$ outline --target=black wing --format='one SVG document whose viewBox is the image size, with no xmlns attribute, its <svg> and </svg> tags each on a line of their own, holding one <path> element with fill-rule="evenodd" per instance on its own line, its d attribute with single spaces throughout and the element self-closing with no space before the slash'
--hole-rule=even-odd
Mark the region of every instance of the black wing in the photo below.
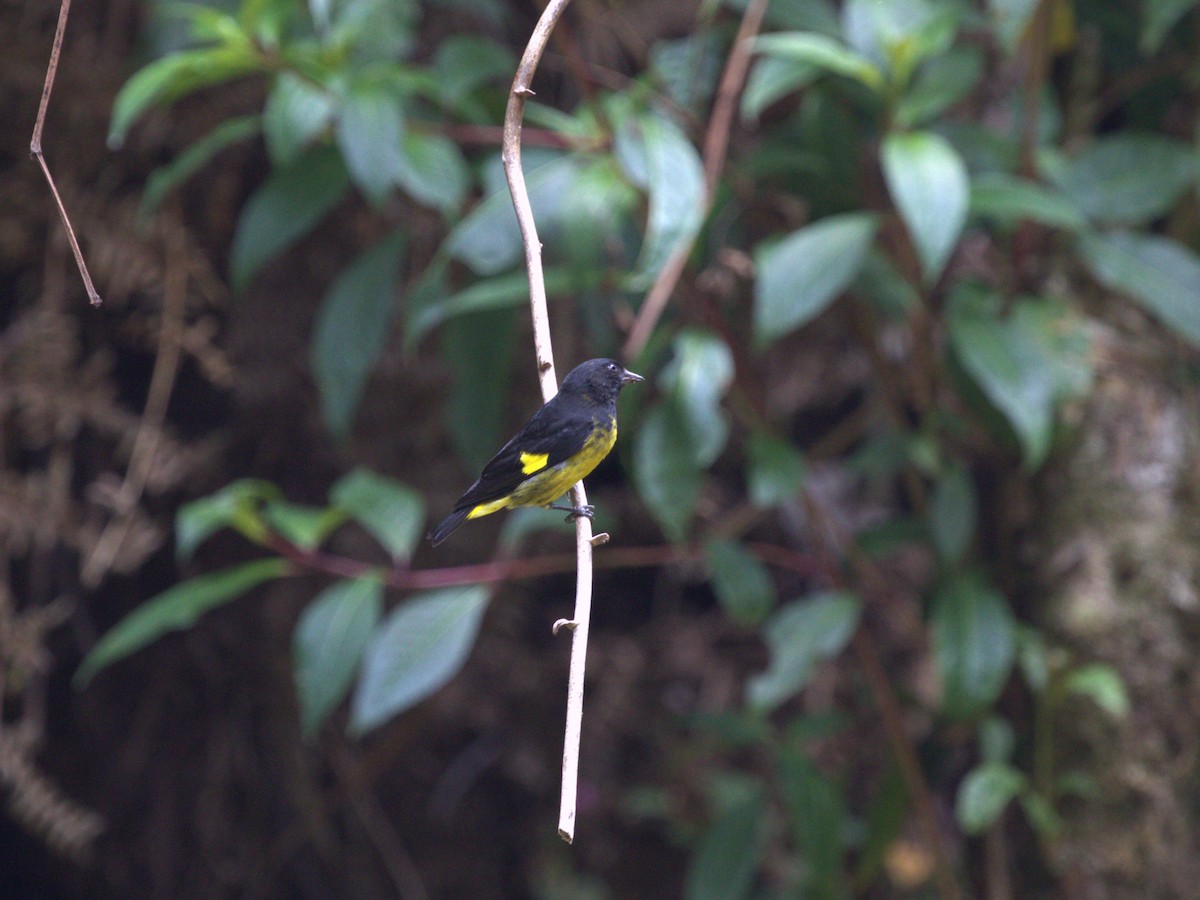
<svg viewBox="0 0 1200 900">
<path fill-rule="evenodd" d="M 573 403 L 556 403 L 557 398 L 540 408 L 526 424 L 485 466 L 479 478 L 455 504 L 455 511 L 505 498 L 528 478 L 565 460 L 579 451 L 595 427 L 592 411 Z M 534 470 L 528 471 L 530 456 L 536 457 L 546 455 L 546 461 Z"/>
</svg>

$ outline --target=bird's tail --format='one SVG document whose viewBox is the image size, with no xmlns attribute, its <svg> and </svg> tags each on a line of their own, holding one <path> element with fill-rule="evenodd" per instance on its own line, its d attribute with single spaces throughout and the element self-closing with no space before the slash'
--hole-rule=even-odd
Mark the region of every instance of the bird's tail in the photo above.
<svg viewBox="0 0 1200 900">
<path fill-rule="evenodd" d="M 469 507 L 454 511 L 428 533 L 427 539 L 431 541 L 432 545 L 436 546 L 446 539 L 449 535 L 464 522 L 470 511 Z"/>
</svg>

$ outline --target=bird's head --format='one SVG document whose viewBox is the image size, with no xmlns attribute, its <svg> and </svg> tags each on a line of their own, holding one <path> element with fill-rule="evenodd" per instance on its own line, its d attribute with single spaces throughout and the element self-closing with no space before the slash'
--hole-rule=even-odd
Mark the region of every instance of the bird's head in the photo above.
<svg viewBox="0 0 1200 900">
<path fill-rule="evenodd" d="M 587 361 L 574 368 L 563 380 L 560 391 L 564 393 L 588 396 L 595 402 L 604 403 L 614 401 L 624 386 L 629 383 L 645 381 L 643 377 L 627 370 L 614 360 L 601 358 Z"/>
</svg>

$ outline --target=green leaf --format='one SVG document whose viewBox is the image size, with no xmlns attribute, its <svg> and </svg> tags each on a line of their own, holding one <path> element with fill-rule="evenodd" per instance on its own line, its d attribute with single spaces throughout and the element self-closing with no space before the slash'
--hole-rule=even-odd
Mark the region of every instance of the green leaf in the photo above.
<svg viewBox="0 0 1200 900">
<path fill-rule="evenodd" d="M 960 466 L 953 466 L 944 471 L 934 487 L 929 515 L 929 523 L 934 545 L 943 561 L 953 563 L 961 559 L 974 535 L 977 516 L 977 503 L 974 486 L 966 469 Z"/>
<path fill-rule="evenodd" d="M 776 604 L 776 590 L 766 567 L 742 548 L 736 541 L 725 539 L 711 539 L 706 544 L 706 555 L 712 578 L 712 587 L 724 611 L 735 623 L 745 626 L 755 625 L 762 621 Z"/>
<path fill-rule="evenodd" d="M 704 173 L 699 153 L 681 130 L 664 116 L 649 114 L 629 121 L 617 131 L 615 153 L 630 179 L 649 193 L 649 208 L 645 237 L 637 265 L 628 287 L 635 290 L 648 288 L 674 249 L 682 242 L 692 240 L 702 225 L 705 206 Z"/>
<path fill-rule="evenodd" d="M 1002 173 L 989 173 L 972 180 L 969 209 L 973 215 L 1011 226 L 1023 220 L 1029 220 L 1051 227 L 1076 232 L 1083 230 L 1087 223 L 1077 205 L 1057 191 L 1037 183 Z"/>
<path fill-rule="evenodd" d="M 932 631 L 936 660 L 943 685 L 943 711 L 951 719 L 965 718 L 986 709 L 999 695 L 1011 671 L 1015 653 L 1015 625 L 1006 599 L 977 574 L 969 573 L 952 578 L 934 593 L 932 605 Z"/>
<path fill-rule="evenodd" d="M 987 6 L 995 31 L 1008 54 L 1014 54 L 1027 30 L 1033 14 L 1038 5 L 1038 0 L 988 0 Z"/>
<path fill-rule="evenodd" d="M 671 392 L 671 399 L 685 418 L 696 465 L 705 469 L 714 462 L 724 448 L 729 430 L 727 418 L 721 408 L 721 400 L 733 381 L 734 367 L 732 352 L 724 341 L 712 333 L 694 328 L 685 328 L 679 332 L 672 344 L 673 356 L 661 372 L 660 381 Z"/>
<path fill-rule="evenodd" d="M 1143 20 L 1139 43 L 1139 48 L 1143 54 L 1150 56 L 1160 49 L 1168 33 L 1182 17 L 1197 5 L 1198 0 L 1149 0 L 1141 4 Z"/>
<path fill-rule="evenodd" d="M 327 90 L 292 72 L 285 71 L 277 79 L 267 99 L 263 114 L 263 127 L 267 150 L 273 164 L 278 167 L 291 163 L 320 135 L 332 125 L 336 104 L 333 95 Z"/>
<path fill-rule="evenodd" d="M 1035 694 L 1042 694 L 1049 682 L 1050 674 L 1049 653 L 1042 633 L 1035 627 L 1019 623 L 1016 631 L 1017 647 L 1017 665 L 1031 691 Z"/>
<path fill-rule="evenodd" d="M 634 455 L 634 477 L 641 497 L 669 540 L 680 543 L 686 538 L 703 483 L 703 474 L 696 462 L 687 419 L 676 403 L 665 402 L 650 410 L 637 431 Z"/>
<path fill-rule="evenodd" d="M 410 196 L 448 216 L 456 213 L 462 205 L 469 186 L 470 176 L 466 162 L 457 144 L 444 136 L 412 132 L 405 136 L 402 146 L 400 167 L 396 174 L 398 184 Z"/>
<path fill-rule="evenodd" d="M 149 63 L 130 78 L 115 98 L 108 139 L 110 150 L 121 149 L 130 126 L 150 107 L 162 103 L 169 103 L 189 93 L 251 73 L 259 69 L 261 64 L 253 46 L 247 41 L 176 52 Z"/>
<path fill-rule="evenodd" d="M 933 283 L 939 277 L 957 242 L 966 220 L 969 195 L 969 180 L 965 164 L 957 152 L 944 138 L 929 132 L 890 133 L 884 140 L 881 150 L 881 161 L 888 188 L 916 250 L 926 284 Z"/>
<path fill-rule="evenodd" d="M 383 84 L 368 83 L 355 85 L 341 101 L 336 129 L 337 141 L 351 178 L 371 203 L 378 206 L 385 200 L 391 188 L 400 180 L 405 161 L 403 147 L 405 131 L 403 110 L 400 100 L 391 88 Z"/>
<path fill-rule="evenodd" d="M 327 293 L 317 314 L 311 348 L 311 362 L 319 391 L 323 416 L 331 431 L 338 437 L 344 437 L 350 429 L 363 387 L 389 336 L 392 321 L 397 311 L 396 294 L 404 247 L 404 233 L 397 232 L 357 256 L 340 274 Z"/>
<path fill-rule="evenodd" d="M 756 250 L 755 331 L 758 342 L 764 344 L 802 326 L 822 312 L 854 279 L 862 265 L 876 233 L 877 223 L 874 215 L 850 213 L 827 218 L 798 230 L 773 246 Z"/>
<path fill-rule="evenodd" d="M 1003 763 L 1010 760 L 1014 752 L 1016 740 L 1012 725 L 1006 720 L 997 716 L 989 716 L 979 723 L 979 738 L 980 754 L 985 762 Z"/>
<path fill-rule="evenodd" d="M 1194 344 L 1200 344 L 1200 304 L 1195 301 L 1200 295 L 1200 260 L 1194 252 L 1169 238 L 1145 234 L 1117 232 L 1108 234 L 1089 234 L 1082 237 L 1078 245 L 1084 263 L 1099 282 L 1111 290 L 1127 294 L 1181 336 Z"/>
<path fill-rule="evenodd" d="M 956 816 L 960 825 L 966 833 L 976 835 L 985 831 L 996 822 L 1012 800 L 1024 790 L 1027 784 L 1027 776 L 1006 763 L 992 762 L 983 764 L 970 771 L 960 786 L 956 801 Z"/>
<path fill-rule="evenodd" d="M 523 259 L 523 246 L 517 221 L 507 187 L 493 189 L 448 235 L 443 246 L 454 257 L 468 266 L 478 276 L 493 276 L 510 269 Z M 535 220 L 543 238 L 557 227 L 561 210 L 582 164 L 575 156 L 559 156 L 539 166 L 526 162 L 526 183 Z"/>
<path fill-rule="evenodd" d="M 460 35 L 449 35 L 438 42 L 434 63 L 438 91 L 444 103 L 453 109 L 462 107 L 469 96 L 480 87 L 490 83 L 499 86 L 511 80 L 516 65 L 511 50 L 493 40 L 479 35 Z"/>
<path fill-rule="evenodd" d="M 1002 412 L 1020 440 L 1028 467 L 1034 468 L 1041 464 L 1049 451 L 1057 400 L 1070 394 L 1076 377 L 1068 365 L 1069 347 L 1054 347 L 1053 324 L 1039 316 L 1036 302 L 1026 301 L 1018 304 L 1007 318 L 999 317 L 999 296 L 965 287 L 952 295 L 949 318 L 950 341 L 955 353 L 965 369 L 991 402 Z"/>
<path fill-rule="evenodd" d="M 749 498 L 754 505 L 760 507 L 771 507 L 794 498 L 803 486 L 805 474 L 803 459 L 791 444 L 762 431 L 754 431 L 747 441 L 747 484 Z"/>
<path fill-rule="evenodd" d="M 251 279 L 263 265 L 310 231 L 341 200 L 350 182 L 339 154 L 332 147 L 319 147 L 301 156 L 288 166 L 275 170 L 248 200 L 240 215 L 231 250 L 231 272 L 234 289 L 239 292 L 244 291 Z"/>
<path fill-rule="evenodd" d="M 803 896 L 817 898 L 845 897 L 847 893 L 843 879 L 845 848 L 844 834 L 847 811 L 841 789 L 818 770 L 796 745 L 787 745 L 780 752 L 778 767 L 779 785 L 788 811 L 792 831 L 804 863 Z"/>
<path fill-rule="evenodd" d="M 365 649 L 382 613 L 383 591 L 381 581 L 373 576 L 338 581 L 325 589 L 304 610 L 293 633 L 293 667 L 301 713 L 302 732 L 306 738 L 313 736 L 348 691 Z"/>
<path fill-rule="evenodd" d="M 410 708 L 442 687 L 462 668 L 475 641 L 489 598 L 488 590 L 480 585 L 445 589 L 420 593 L 389 614 L 375 632 L 366 649 L 361 676 L 352 707 L 351 732 L 360 735 L 378 726 L 398 713 Z"/>
<path fill-rule="evenodd" d="M 180 583 L 148 600 L 121 620 L 98 641 L 82 662 L 73 679 L 76 686 L 82 687 L 100 670 L 142 648 L 169 631 L 187 629 L 204 613 L 233 599 L 266 581 L 281 577 L 289 573 L 289 565 L 285 560 L 274 558 L 257 560 L 215 573 L 194 578 Z"/>
<path fill-rule="evenodd" d="M 881 91 L 884 86 L 884 77 L 879 68 L 866 58 L 833 39 L 819 34 L 803 32 L 790 32 L 762 36 L 756 39 L 755 48 L 757 52 L 771 56 L 811 65 L 831 73 L 848 77 L 858 81 L 875 92 Z"/>
<path fill-rule="evenodd" d="M 424 527 L 425 512 L 423 499 L 419 493 L 406 485 L 363 468 L 357 468 L 342 476 L 330 490 L 330 500 L 371 534 L 390 554 L 394 560 L 408 560 L 421 537 Z"/>
<path fill-rule="evenodd" d="M 202 542 L 221 528 L 232 527 L 253 540 L 261 537 L 264 529 L 258 507 L 264 501 L 280 498 L 280 490 L 270 482 L 251 479 L 242 479 L 231 483 L 212 495 L 191 502 L 180 507 L 176 515 L 176 554 L 180 560 L 187 560 Z"/>
<path fill-rule="evenodd" d="M 913 128 L 934 119 L 975 90 L 983 74 L 984 62 L 982 53 L 973 46 L 958 46 L 941 55 L 928 60 L 919 70 L 912 84 L 900 99 L 896 111 L 896 123 L 905 128 Z"/>
<path fill-rule="evenodd" d="M 1123 679 L 1117 670 L 1110 665 L 1098 663 L 1081 666 L 1069 673 L 1064 684 L 1064 690 L 1069 693 L 1081 694 L 1088 697 L 1098 706 L 1115 719 L 1124 719 L 1129 713 L 1130 703 Z"/>
<path fill-rule="evenodd" d="M 1196 183 L 1197 165 L 1194 148 L 1189 144 L 1158 135 L 1121 133 L 1092 142 L 1075 157 L 1046 165 L 1047 172 L 1058 186 L 1088 218 L 1102 222 L 1131 225 L 1142 225 L 1169 212 L 1188 187 Z"/>
<path fill-rule="evenodd" d="M 749 895 L 762 850 L 767 818 L 762 792 L 754 792 L 732 803 L 715 819 L 702 836 L 690 860 L 684 886 L 684 897 L 688 900 L 739 900 Z"/>
<path fill-rule="evenodd" d="M 203 168 L 222 151 L 233 144 L 246 140 L 256 135 L 262 126 L 262 119 L 256 115 L 247 115 L 226 120 L 213 129 L 210 133 L 189 147 L 168 164 L 155 170 L 147 180 L 138 211 L 139 218 L 146 218 L 156 210 L 170 191 L 187 180 Z"/>
<path fill-rule="evenodd" d="M 755 62 L 742 93 L 740 114 L 744 122 L 755 122 L 767 108 L 777 101 L 811 84 L 821 72 L 817 67 L 790 59 L 768 56 L 764 56 Z"/>
<path fill-rule="evenodd" d="M 789 604 L 778 611 L 764 626 L 763 635 L 770 652 L 769 670 L 750 679 L 747 690 L 749 703 L 756 709 L 769 712 L 799 691 L 805 684 L 816 664 L 839 654 L 855 632 L 861 610 L 861 601 L 855 596 L 845 593 L 827 593 Z"/>
<path fill-rule="evenodd" d="M 343 513 L 338 509 L 306 506 L 279 501 L 267 502 L 263 509 L 263 518 L 271 529 L 293 544 L 304 549 L 312 550 L 319 546 L 324 540 L 344 519 Z"/>
</svg>

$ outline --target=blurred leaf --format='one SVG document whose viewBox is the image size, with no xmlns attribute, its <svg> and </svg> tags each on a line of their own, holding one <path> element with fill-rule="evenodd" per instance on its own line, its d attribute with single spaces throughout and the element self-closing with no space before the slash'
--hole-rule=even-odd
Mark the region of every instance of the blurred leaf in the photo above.
<svg viewBox="0 0 1200 900">
<path fill-rule="evenodd" d="M 304 549 L 312 550 L 319 546 L 330 533 L 344 521 L 344 514 L 338 509 L 306 506 L 275 500 L 267 503 L 263 509 L 264 520 L 274 531 L 293 544 Z"/>
<path fill-rule="evenodd" d="M 1049 340 L 1038 335 L 1034 316 L 1018 314 L 1021 307 L 1004 319 L 998 315 L 999 297 L 982 291 L 964 289 L 956 291 L 952 298 L 949 317 L 950 340 L 956 356 L 987 397 L 1004 415 L 1019 438 L 1028 467 L 1035 468 L 1043 462 L 1050 448 L 1056 401 L 1062 392 L 1055 367 L 1045 345 Z"/>
<path fill-rule="evenodd" d="M 1065 681 L 1064 690 L 1069 693 L 1081 694 L 1088 697 L 1098 706 L 1115 719 L 1123 719 L 1129 714 L 1130 704 L 1124 681 L 1118 671 L 1108 664 L 1094 663 L 1082 666 L 1070 672 Z"/>
<path fill-rule="evenodd" d="M 614 152 L 631 181 L 648 191 L 649 205 L 645 238 L 635 272 L 629 283 L 630 289 L 641 290 L 648 288 L 661 268 L 677 245 L 694 237 L 702 225 L 705 202 L 704 172 L 698 151 L 676 125 L 661 115 L 649 114 L 632 119 L 616 132 Z"/>
<path fill-rule="evenodd" d="M 811 84 L 822 71 L 815 66 L 790 59 L 770 56 L 763 56 L 754 63 L 741 96 L 740 116 L 746 122 L 752 122 L 758 119 L 767 108 L 777 101 Z"/>
<path fill-rule="evenodd" d="M 999 36 L 1006 51 L 1010 54 L 1014 53 L 1027 30 L 1032 16 L 1038 5 L 1038 0 L 988 0 L 987 5 L 989 13 L 995 28 L 995 33 Z"/>
<path fill-rule="evenodd" d="M 649 68 L 665 88 L 666 93 L 679 108 L 694 110 L 707 109 L 715 90 L 723 59 L 723 39 L 712 30 L 699 30 L 685 37 L 656 41 L 650 49 Z"/>
<path fill-rule="evenodd" d="M 177 511 L 175 527 L 177 559 L 187 560 L 202 542 L 221 528 L 234 527 L 252 540 L 262 536 L 263 527 L 258 508 L 261 502 L 280 498 L 280 490 L 273 484 L 264 480 L 241 479 L 227 485 L 212 495 L 185 504 Z"/>
<path fill-rule="evenodd" d="M 1039 695 L 1046 687 L 1049 681 L 1049 666 L 1048 653 L 1042 633 L 1034 627 L 1019 622 L 1016 633 L 1017 643 L 1017 663 L 1031 691 Z"/>
<path fill-rule="evenodd" d="M 470 176 L 467 164 L 457 144 L 444 136 L 412 132 L 405 136 L 402 145 L 399 169 L 396 173 L 397 184 L 410 196 L 448 216 L 455 214 L 463 203 L 470 184 Z"/>
<path fill-rule="evenodd" d="M 913 285 L 899 273 L 894 264 L 877 248 L 872 248 L 867 254 L 851 287 L 854 293 L 872 306 L 876 312 L 891 320 L 906 320 L 911 313 L 922 301 Z"/>
<path fill-rule="evenodd" d="M 288 166 L 275 170 L 247 201 L 240 215 L 231 250 L 231 275 L 235 291 L 244 291 L 250 280 L 263 265 L 310 231 L 343 197 L 348 186 L 348 176 L 338 151 L 331 147 L 318 147 L 298 158 Z"/>
<path fill-rule="evenodd" d="M 670 541 L 679 542 L 685 540 L 702 487 L 703 475 L 696 462 L 687 421 L 683 413 L 675 403 L 665 402 L 651 409 L 639 427 L 635 441 L 634 474 L 641 498 Z"/>
<path fill-rule="evenodd" d="M 371 534 L 389 553 L 394 560 L 408 560 L 421 537 L 424 527 L 425 508 L 421 495 L 407 485 L 360 467 L 345 474 L 331 487 L 330 500 Z"/>
<path fill-rule="evenodd" d="M 311 348 L 311 361 L 320 396 L 323 417 L 334 436 L 344 437 L 350 429 L 363 387 L 389 337 L 391 322 L 397 311 L 396 293 L 404 249 L 404 232 L 397 232 L 358 255 L 340 274 L 327 293 L 317 314 Z"/>
<path fill-rule="evenodd" d="M 1142 53 L 1148 56 L 1157 52 L 1161 47 L 1168 33 L 1180 19 L 1197 5 L 1198 0 L 1149 0 L 1140 5 L 1143 17 L 1142 29 L 1138 46 Z"/>
<path fill-rule="evenodd" d="M 749 895 L 762 850 L 767 818 L 764 800 L 759 791 L 730 804 L 720 813 L 704 833 L 690 859 L 684 887 L 684 897 L 688 900 L 738 900 Z"/>
<path fill-rule="evenodd" d="M 796 746 L 790 745 L 780 751 L 778 769 L 781 792 L 788 810 L 792 831 L 804 862 L 803 896 L 807 898 L 843 898 L 847 893 L 843 878 L 845 847 L 843 834 L 848 812 L 840 789 L 820 772 Z"/>
<path fill-rule="evenodd" d="M 883 74 L 872 62 L 834 39 L 819 34 L 803 32 L 790 32 L 759 36 L 754 43 L 756 51 L 766 55 L 811 65 L 828 72 L 848 77 L 858 81 L 874 91 L 880 91 L 884 85 Z"/>
<path fill-rule="evenodd" d="M 1188 187 L 1196 182 L 1197 162 L 1194 149 L 1187 143 L 1152 134 L 1120 133 L 1095 140 L 1076 156 L 1045 167 L 1055 183 L 1088 218 L 1104 222 L 1131 225 L 1143 225 L 1168 212 Z"/>
<path fill-rule="evenodd" d="M 728 436 L 728 421 L 721 408 L 721 400 L 733 381 L 734 364 L 731 350 L 725 342 L 712 333 L 693 328 L 686 328 L 679 332 L 672 343 L 673 357 L 661 372 L 660 381 L 671 390 L 672 399 L 686 420 L 696 465 L 705 469 L 714 462 L 724 447 Z"/>
<path fill-rule="evenodd" d="M 974 536 L 977 514 L 977 501 L 973 484 L 966 469 L 960 466 L 952 466 L 944 472 L 935 484 L 929 514 L 930 529 L 935 547 L 944 562 L 955 563 L 961 559 Z"/>
<path fill-rule="evenodd" d="M 350 731 L 360 736 L 431 695 L 455 676 L 465 662 L 475 641 L 489 597 L 488 589 L 480 586 L 446 588 L 417 594 L 387 615 L 372 637 L 365 651 L 361 676 L 353 701 Z"/>
<path fill-rule="evenodd" d="M 293 633 L 294 674 L 301 713 L 302 732 L 306 738 L 312 737 L 349 689 L 367 643 L 381 616 L 383 591 L 381 581 L 373 576 L 340 580 L 325 589 L 305 608 Z"/>
<path fill-rule="evenodd" d="M 899 100 L 896 111 L 896 121 L 901 127 L 912 128 L 927 123 L 967 96 L 977 87 L 984 70 L 983 54 L 976 48 L 971 46 L 958 46 L 941 55 L 928 60 L 918 72 L 912 84 Z"/>
<path fill-rule="evenodd" d="M 971 771 L 961 783 L 956 799 L 956 816 L 961 827 L 967 834 L 978 835 L 985 831 L 998 820 L 1005 809 L 1024 789 L 1027 783 L 1026 776 L 1006 763 L 991 762 L 982 764 Z"/>
<path fill-rule="evenodd" d="M 708 564 L 711 572 L 713 590 L 726 614 L 737 624 L 747 626 L 759 624 L 777 603 L 775 587 L 765 566 L 747 552 L 735 541 L 727 539 L 711 539 L 705 544 Z"/>
<path fill-rule="evenodd" d="M 1078 245 L 1083 261 L 1097 280 L 1107 288 L 1130 296 L 1178 334 L 1194 344 L 1200 344 L 1200 303 L 1195 302 L 1200 293 L 1200 260 L 1194 252 L 1171 239 L 1154 235 L 1115 231 L 1109 234 L 1090 234 L 1082 236 Z"/>
<path fill-rule="evenodd" d="M 336 133 L 337 141 L 351 178 L 371 203 L 378 207 L 385 199 L 392 187 L 400 181 L 405 164 L 403 145 L 405 130 L 403 110 L 399 97 L 389 86 L 374 83 L 354 84 L 340 102 Z"/>
<path fill-rule="evenodd" d="M 1060 834 L 1063 828 L 1063 822 L 1049 799 L 1042 794 L 1027 790 L 1022 792 L 1018 798 L 1033 829 L 1040 835 L 1053 838 Z"/>
<path fill-rule="evenodd" d="M 981 755 L 985 762 L 996 763 L 1008 762 L 1012 757 L 1015 747 L 1016 739 L 1012 725 L 1006 720 L 997 716 L 989 716 L 982 721 L 979 726 L 979 742 Z"/>
<path fill-rule="evenodd" d="M 507 188 L 493 191 L 466 216 L 459 223 L 446 239 L 444 246 L 455 258 L 469 266 L 475 274 L 482 276 L 497 275 L 514 266 L 523 259 L 523 246 L 517 220 Z M 561 156 L 539 166 L 527 164 L 526 181 L 535 218 L 540 232 L 547 232 L 557 227 L 558 214 L 580 168 L 580 162 L 573 156 Z"/>
<path fill-rule="evenodd" d="M 528 306 L 529 300 L 528 274 L 523 268 L 502 275 L 476 280 L 462 290 L 432 300 L 412 315 L 405 341 L 414 346 L 433 328 L 456 316 L 499 309 Z M 580 289 L 598 286 L 599 279 L 580 278 L 578 273 L 566 268 L 555 267 L 544 269 L 544 284 L 548 298 L 553 298 Z"/>
<path fill-rule="evenodd" d="M 939 588 L 933 596 L 931 617 L 935 656 L 943 685 L 943 712 L 951 719 L 965 718 L 986 709 L 999 695 L 1011 671 L 1015 652 L 1014 622 L 1006 599 L 977 574 L 969 573 L 954 577 Z"/>
<path fill-rule="evenodd" d="M 515 317 L 511 309 L 497 309 L 456 317 L 447 322 L 441 332 L 442 358 L 450 365 L 454 374 L 447 416 L 454 447 L 471 472 L 478 472 L 500 447 L 510 385 L 514 344 Z M 536 389 L 523 401 L 522 408 L 530 415 L 542 404 Z"/>
<path fill-rule="evenodd" d="M 765 344 L 805 324 L 824 310 L 852 281 L 861 267 L 875 235 L 877 224 L 874 216 L 861 213 L 850 213 L 827 218 L 798 230 L 771 247 L 756 249 L 755 322 L 756 337 L 760 344 Z"/>
<path fill-rule="evenodd" d="M 161 103 L 169 103 L 185 95 L 257 71 L 261 65 L 258 55 L 247 37 L 236 42 L 172 53 L 150 63 L 138 71 L 126 82 L 115 99 L 107 144 L 113 151 L 121 148 L 130 127 L 148 108 Z"/>
<path fill-rule="evenodd" d="M 1025 219 L 1047 226 L 1074 232 L 1081 231 L 1086 225 L 1083 215 L 1075 204 L 1052 188 L 1003 173 L 989 173 L 974 179 L 971 185 L 970 210 L 973 215 L 994 220 L 1011 226 Z"/>
<path fill-rule="evenodd" d="M 188 628 L 204 613 L 235 598 L 262 583 L 289 574 L 289 565 L 285 560 L 274 558 L 257 560 L 215 573 L 186 580 L 146 601 L 122 619 L 97 642 L 82 662 L 73 679 L 77 687 L 82 687 L 100 670 L 149 644 L 165 633 Z"/>
<path fill-rule="evenodd" d="M 944 138 L 929 132 L 890 133 L 882 143 L 881 160 L 887 185 L 919 257 L 925 282 L 932 283 L 938 279 L 958 240 L 966 220 L 969 191 L 969 180 L 965 164 L 957 152 Z"/>
<path fill-rule="evenodd" d="M 167 194 L 202 169 L 223 150 L 230 146 L 255 136 L 263 125 L 261 118 L 255 114 L 231 118 L 218 125 L 207 135 L 186 149 L 168 164 L 155 170 L 147 180 L 138 213 L 140 218 L 146 218 L 157 209 Z"/>
<path fill-rule="evenodd" d="M 748 466 L 746 474 L 749 498 L 756 507 L 767 507 L 777 505 L 795 497 L 803 485 L 805 474 L 802 456 L 788 443 L 762 431 L 751 432 L 747 445 Z"/>
<path fill-rule="evenodd" d="M 267 150 L 273 164 L 277 167 L 291 163 L 320 135 L 331 126 L 336 106 L 333 95 L 326 89 L 292 72 L 286 71 L 279 75 L 267 99 L 263 114 L 263 127 Z"/>
<path fill-rule="evenodd" d="M 842 7 L 842 32 L 851 47 L 878 66 L 885 67 L 893 90 L 906 88 L 916 67 L 923 61 L 945 51 L 953 39 L 961 13 L 953 5 L 930 0 L 908 0 L 892 3 L 879 3 L 874 0 L 846 0 Z"/>
<path fill-rule="evenodd" d="M 434 67 L 439 92 L 445 104 L 452 109 L 461 109 L 469 96 L 480 87 L 490 83 L 498 87 L 507 86 L 516 67 L 511 50 L 486 36 L 470 34 L 449 35 L 439 41 L 435 52 Z"/>
<path fill-rule="evenodd" d="M 763 637 L 770 650 L 770 662 L 768 670 L 751 678 L 747 684 L 748 702 L 757 709 L 769 712 L 799 691 L 804 686 L 816 664 L 839 654 L 856 630 L 862 602 L 855 596 L 845 593 L 824 593 L 786 605 L 774 614 L 763 627 Z"/>
</svg>

